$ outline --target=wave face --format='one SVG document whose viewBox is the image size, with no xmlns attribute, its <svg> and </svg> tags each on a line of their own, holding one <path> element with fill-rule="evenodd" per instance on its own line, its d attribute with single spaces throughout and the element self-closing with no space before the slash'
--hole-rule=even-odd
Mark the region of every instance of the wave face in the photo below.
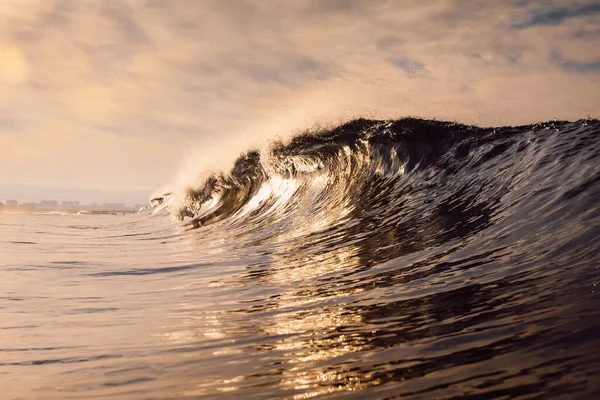
<svg viewBox="0 0 600 400">
<path fill-rule="evenodd" d="M 591 398 L 600 391 L 597 363 L 600 351 L 600 120 L 556 121 L 518 127 L 480 128 L 453 123 L 416 119 L 377 121 L 358 119 L 333 129 L 297 136 L 287 144 L 276 143 L 266 152 L 251 151 L 239 158 L 230 172 L 211 176 L 197 187 L 190 187 L 171 211 L 185 221 L 186 232 L 243 269 L 213 279 L 230 298 L 211 302 L 214 312 L 232 324 L 222 334 L 230 341 L 217 344 L 239 352 L 229 362 L 251 359 L 253 365 L 232 376 L 218 376 L 200 392 L 206 395 L 228 389 L 237 395 L 302 396 L 330 395 L 334 392 L 370 397 L 448 398 L 461 395 L 467 398 Z"/>
<path fill-rule="evenodd" d="M 573 123 L 558 121 L 519 127 L 481 128 L 453 123 L 415 119 L 380 121 L 358 119 L 331 130 L 297 136 L 288 144 L 274 143 L 267 155 L 253 150 L 239 157 L 229 173 L 209 176 L 200 186 L 187 188 L 182 204 L 173 211 L 180 219 L 191 218 L 188 223 L 195 228 L 221 222 L 220 229 L 233 230 L 272 231 L 306 239 L 319 232 L 338 232 L 342 243 L 358 235 L 369 239 L 373 244 L 393 244 L 396 249 L 381 261 L 457 239 L 465 240 L 487 228 L 514 221 L 515 216 L 533 229 L 551 221 L 568 223 L 596 203 L 598 194 L 593 190 L 598 182 L 598 120 L 584 120 Z"/>
</svg>

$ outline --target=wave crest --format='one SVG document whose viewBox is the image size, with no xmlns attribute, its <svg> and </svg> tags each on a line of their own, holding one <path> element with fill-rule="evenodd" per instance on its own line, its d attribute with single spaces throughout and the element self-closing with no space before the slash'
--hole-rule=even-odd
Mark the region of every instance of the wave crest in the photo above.
<svg viewBox="0 0 600 400">
<path fill-rule="evenodd" d="M 586 127 L 586 132 L 598 132 L 598 121 L 591 120 L 572 123 L 561 121 L 519 127 L 481 128 L 448 122 L 408 118 L 393 121 L 355 120 L 333 129 L 299 135 L 286 144 L 275 141 L 266 152 L 250 151 L 239 157 L 230 171 L 211 175 L 200 185 L 188 188 L 173 211 L 180 219 L 190 218 L 191 226 L 198 227 L 224 221 L 234 227 L 275 228 L 293 219 L 318 227 L 310 232 L 340 224 L 349 224 L 351 220 L 359 221 L 364 231 L 417 230 L 419 248 L 459 236 L 470 235 L 492 223 L 497 213 L 506 212 L 517 204 L 506 201 L 505 197 L 527 178 L 541 162 L 544 154 L 561 151 L 553 146 L 561 133 L 581 130 Z"/>
</svg>

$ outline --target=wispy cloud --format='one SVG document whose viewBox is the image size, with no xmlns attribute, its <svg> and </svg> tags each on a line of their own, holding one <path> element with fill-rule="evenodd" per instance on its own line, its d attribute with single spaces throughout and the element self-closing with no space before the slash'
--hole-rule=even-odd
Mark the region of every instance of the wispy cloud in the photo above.
<svg viewBox="0 0 600 400">
<path fill-rule="evenodd" d="M 13 134 L 20 131 L 21 129 L 20 124 L 13 118 L 1 115 L 4 114 L 1 109 L 0 111 L 0 135 L 3 134 Z"/>
<path fill-rule="evenodd" d="M 544 12 L 533 15 L 530 19 L 524 22 L 514 25 L 514 28 L 521 29 L 537 26 L 554 26 L 559 25 L 568 19 L 587 16 L 596 14 L 600 14 L 600 3 L 593 3 L 578 6 L 557 8 Z"/>
<path fill-rule="evenodd" d="M 332 121 L 362 115 L 383 118 L 410 115 L 454 119 L 486 125 L 522 123 L 555 117 L 570 119 L 597 113 L 600 46 L 597 32 L 600 3 L 581 0 L 508 0 L 500 2 L 481 0 L 406 1 L 314 0 L 283 1 L 155 0 L 128 1 L 23 0 L 0 2 L 0 160 L 0 180 L 44 181 L 61 186 L 65 180 L 83 186 L 92 182 L 99 187 L 155 186 L 171 177 L 179 156 L 194 147 L 213 146 L 220 159 L 219 146 L 240 150 L 262 138 L 309 126 L 317 119 Z M 18 128 L 19 134 L 1 135 Z"/>
<path fill-rule="evenodd" d="M 400 69 L 409 75 L 414 75 L 419 72 L 424 70 L 425 68 L 424 64 L 414 59 L 407 57 L 397 57 L 391 59 L 391 63 L 396 67 Z"/>
<path fill-rule="evenodd" d="M 563 55 L 557 52 L 553 52 L 551 57 L 552 62 L 563 70 L 570 73 L 600 73 L 600 58 L 595 60 L 589 61 L 580 61 L 565 59 Z"/>
</svg>

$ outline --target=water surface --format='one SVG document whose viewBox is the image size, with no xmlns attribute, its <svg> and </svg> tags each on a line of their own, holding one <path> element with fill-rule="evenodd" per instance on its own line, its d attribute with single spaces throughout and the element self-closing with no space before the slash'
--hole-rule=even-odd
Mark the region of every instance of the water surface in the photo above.
<svg viewBox="0 0 600 400">
<path fill-rule="evenodd" d="M 515 128 L 482 129 L 433 121 L 405 120 L 384 122 L 359 120 L 332 130 L 298 137 L 289 144 L 276 144 L 268 155 L 252 151 L 239 159 L 233 170 L 191 187 L 184 199 L 167 196 L 155 200 L 155 207 L 132 216 L 0 214 L 0 399 L 157 398 L 301 398 L 322 397 L 431 399 L 460 397 L 477 399 L 592 398 L 600 394 L 598 362 L 600 354 L 600 125 L 599 121 L 555 122 Z"/>
</svg>

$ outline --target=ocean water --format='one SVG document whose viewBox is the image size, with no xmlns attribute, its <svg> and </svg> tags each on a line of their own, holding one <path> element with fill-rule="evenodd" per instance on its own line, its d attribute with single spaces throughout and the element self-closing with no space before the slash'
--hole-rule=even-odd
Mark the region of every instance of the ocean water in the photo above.
<svg viewBox="0 0 600 400">
<path fill-rule="evenodd" d="M 4 399 L 337 398 L 590 399 L 600 395 L 600 120 L 555 121 L 527 126 L 484 129 L 436 121 L 406 119 L 395 121 L 356 120 L 334 129 L 300 135 L 286 144 L 274 143 L 269 151 L 250 151 L 239 158 L 232 170 L 208 177 L 182 194 L 167 194 L 153 200 L 150 208 L 132 216 L 0 214 L 0 398 Z"/>
</svg>

